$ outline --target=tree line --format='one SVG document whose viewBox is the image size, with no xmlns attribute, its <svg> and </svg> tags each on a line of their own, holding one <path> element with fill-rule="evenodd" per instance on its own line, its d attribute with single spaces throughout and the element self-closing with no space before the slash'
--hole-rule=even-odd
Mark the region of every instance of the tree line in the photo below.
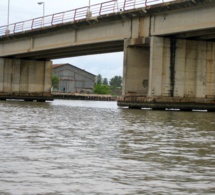
<svg viewBox="0 0 215 195">
<path fill-rule="evenodd" d="M 122 86 L 122 77 L 120 76 L 115 76 L 108 81 L 108 79 L 106 78 L 102 78 L 102 75 L 100 74 L 98 74 L 96 78 L 96 84 L 94 88 L 94 93 L 99 94 L 109 94 L 115 90 L 117 89 L 121 90 Z"/>
</svg>

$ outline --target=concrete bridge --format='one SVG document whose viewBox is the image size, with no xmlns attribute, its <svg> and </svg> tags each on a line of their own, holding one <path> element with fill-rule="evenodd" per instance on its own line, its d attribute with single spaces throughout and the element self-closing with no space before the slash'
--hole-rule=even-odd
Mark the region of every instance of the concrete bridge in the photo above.
<svg viewBox="0 0 215 195">
<path fill-rule="evenodd" d="M 60 58 L 120 51 L 124 51 L 123 84 L 123 93 L 118 102 L 118 106 L 128 106 L 132 108 L 141 108 L 166 109 L 177 108 L 182 110 L 203 109 L 210 111 L 215 111 L 215 14 L 215 0 L 178 0 L 172 1 L 152 0 L 126 0 L 118 1 L 112 0 L 103 3 L 64 12 L 0 27 L 0 97 L 4 99 L 16 97 L 28 100 L 36 99 L 41 101 L 51 99 L 51 60 Z"/>
</svg>

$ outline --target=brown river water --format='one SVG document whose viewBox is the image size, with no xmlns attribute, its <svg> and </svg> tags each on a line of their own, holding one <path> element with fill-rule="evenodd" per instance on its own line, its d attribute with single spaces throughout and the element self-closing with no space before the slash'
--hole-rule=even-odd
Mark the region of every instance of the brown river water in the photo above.
<svg viewBox="0 0 215 195">
<path fill-rule="evenodd" d="M 133 110 L 117 107 L 116 102 L 75 101 L 63 100 L 57 100 L 45 103 L 13 101 L 0 101 L 0 195 L 32 195 L 36 194 L 45 195 L 122 195 L 136 195 L 140 194 L 153 195 L 196 195 L 215 194 L 215 113 L 199 112 Z"/>
</svg>

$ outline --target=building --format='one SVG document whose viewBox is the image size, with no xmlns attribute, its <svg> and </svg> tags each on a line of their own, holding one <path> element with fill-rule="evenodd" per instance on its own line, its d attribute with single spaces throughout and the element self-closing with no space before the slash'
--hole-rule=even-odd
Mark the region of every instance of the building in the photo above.
<svg viewBox="0 0 215 195">
<path fill-rule="evenodd" d="M 58 89 L 53 89 L 54 92 L 76 93 L 91 93 L 93 90 L 95 83 L 96 76 L 95 75 L 88 72 L 72 65 L 67 63 L 68 64 L 57 64 L 53 65 L 52 72 L 52 74 L 58 76 L 60 80 Z"/>
</svg>

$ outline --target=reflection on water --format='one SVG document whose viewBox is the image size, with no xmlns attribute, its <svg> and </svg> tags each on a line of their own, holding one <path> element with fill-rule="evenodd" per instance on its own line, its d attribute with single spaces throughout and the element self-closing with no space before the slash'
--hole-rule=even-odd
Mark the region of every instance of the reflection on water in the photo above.
<svg viewBox="0 0 215 195">
<path fill-rule="evenodd" d="M 119 109 L 114 102 L 69 101 L 56 100 L 48 103 L 1 101 L 0 105 L 0 194 L 89 194 L 110 195 L 159 194 L 215 194 L 215 124 L 214 113 L 161 111 Z"/>
</svg>

